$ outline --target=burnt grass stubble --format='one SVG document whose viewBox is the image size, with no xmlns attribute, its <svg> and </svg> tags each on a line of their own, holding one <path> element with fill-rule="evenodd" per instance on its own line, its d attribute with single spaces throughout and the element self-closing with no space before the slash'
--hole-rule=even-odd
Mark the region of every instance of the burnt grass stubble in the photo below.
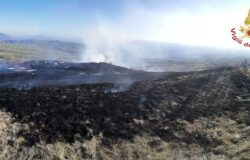
<svg viewBox="0 0 250 160">
<path fill-rule="evenodd" d="M 25 145 L 31 146 L 41 141 L 48 143 L 53 143 L 57 141 L 72 143 L 76 140 L 85 140 L 101 133 L 103 134 L 103 144 L 108 146 L 120 139 L 126 139 L 131 140 L 135 135 L 139 135 L 143 133 L 161 137 L 164 141 L 181 141 L 187 143 L 198 143 L 205 146 L 210 145 L 214 145 L 206 137 L 199 133 L 188 134 L 183 128 L 182 124 L 178 123 L 177 119 L 182 119 L 191 122 L 199 117 L 212 117 L 215 115 L 222 115 L 226 111 L 233 115 L 238 110 L 236 102 L 232 100 L 239 93 L 250 91 L 250 80 L 235 68 L 223 68 L 214 70 L 195 72 L 186 75 L 186 78 L 179 78 L 182 76 L 172 76 L 164 78 L 160 80 L 139 82 L 134 83 L 129 89 L 123 92 L 111 93 L 106 93 L 107 88 L 113 87 L 114 84 L 105 83 L 97 84 L 90 84 L 70 86 L 39 87 L 28 90 L 20 90 L 8 88 L 0 88 L 0 103 L 1 109 L 11 112 L 17 122 L 26 123 L 30 126 L 29 130 L 22 129 L 17 135 L 25 137 Z M 223 92 L 219 95 L 212 92 L 213 88 L 222 88 L 221 84 L 214 83 L 219 77 L 224 76 L 223 73 L 230 76 L 231 90 L 227 99 L 223 101 L 223 105 L 228 107 L 221 107 L 217 105 L 217 101 L 224 96 Z M 175 136 L 174 132 L 181 132 L 184 136 L 182 138 Z M 136 123 L 134 119 L 143 120 L 144 124 Z"/>
</svg>

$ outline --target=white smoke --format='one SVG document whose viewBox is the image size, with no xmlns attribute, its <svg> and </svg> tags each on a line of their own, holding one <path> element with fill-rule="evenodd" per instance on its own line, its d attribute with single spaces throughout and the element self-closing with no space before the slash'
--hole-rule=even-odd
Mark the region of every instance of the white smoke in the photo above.
<svg viewBox="0 0 250 160">
<path fill-rule="evenodd" d="M 226 8 L 221 9 L 216 3 L 211 3 L 211 5 L 205 2 L 197 2 L 199 7 L 188 10 L 178 7 L 176 9 L 168 8 L 166 3 L 160 8 L 154 8 L 146 7 L 139 3 L 133 3 L 130 0 L 129 3 L 125 5 L 121 14 L 114 20 L 98 14 L 95 18 L 97 23 L 93 24 L 91 29 L 86 30 L 83 36 L 83 41 L 87 48 L 83 51 L 82 62 L 110 62 L 118 65 L 127 67 L 142 66 L 144 65 L 143 59 L 147 59 L 157 58 L 159 59 L 168 57 L 169 55 L 174 56 L 174 54 L 181 54 L 192 57 L 197 56 L 192 49 L 188 51 L 180 49 L 178 53 L 167 49 L 167 46 L 155 45 L 157 46 L 147 46 L 148 44 L 138 46 L 137 43 L 132 43 L 137 40 L 161 42 L 192 45 L 193 46 L 208 46 L 226 48 L 234 47 L 235 48 L 240 47 L 231 40 L 230 27 L 241 24 L 241 17 L 243 22 L 245 15 L 248 11 L 247 8 L 243 10 L 239 10 L 239 7 L 235 7 L 231 5 Z"/>
<path fill-rule="evenodd" d="M 86 48 L 83 52 L 82 62 L 109 62 L 115 64 L 123 65 L 127 66 L 127 64 L 124 60 L 126 59 L 124 54 L 121 50 L 122 46 L 128 42 L 129 40 L 128 36 L 122 32 L 120 30 L 118 33 L 116 28 L 110 24 L 106 23 L 102 23 L 101 25 L 100 23 L 87 32 L 83 38 L 83 42 L 86 46 Z"/>
</svg>

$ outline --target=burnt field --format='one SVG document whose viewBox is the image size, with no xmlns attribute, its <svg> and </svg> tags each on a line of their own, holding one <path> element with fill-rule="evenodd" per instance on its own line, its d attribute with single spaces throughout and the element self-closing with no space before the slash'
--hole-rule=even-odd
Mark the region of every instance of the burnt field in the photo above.
<svg viewBox="0 0 250 160">
<path fill-rule="evenodd" d="M 170 74 L 172 75 L 179 74 L 174 72 L 148 72 L 135 70 L 122 67 L 114 65 L 107 63 L 74 63 L 61 61 L 47 60 L 42 60 L 38 61 L 30 61 L 15 63 L 4 63 L 0 61 L 0 87 L 12 88 L 23 89 L 30 89 L 34 87 L 45 86 L 63 86 L 84 84 L 99 83 L 103 83 L 107 82 L 112 83 L 121 83 L 129 85 L 137 81 L 151 80 L 155 80 Z"/>
<path fill-rule="evenodd" d="M 8 143 L 11 147 L 23 150 L 23 155 L 28 154 L 27 148 L 31 148 L 40 144 L 51 144 L 62 143 L 72 145 L 77 142 L 82 143 L 93 140 L 97 137 L 99 141 L 96 153 L 87 153 L 86 146 L 81 153 L 74 153 L 83 158 L 105 158 L 105 156 L 116 158 L 129 157 L 128 153 L 113 154 L 99 148 L 108 148 L 112 150 L 114 146 L 125 142 L 136 143 L 135 137 L 145 137 L 145 135 L 159 139 L 150 141 L 146 144 L 151 147 L 150 152 L 155 150 L 158 146 L 157 154 L 161 154 L 168 151 L 166 149 L 158 147 L 166 143 L 178 145 L 186 154 L 179 158 L 196 156 L 200 158 L 205 155 L 221 156 L 225 158 L 248 158 L 250 150 L 250 120 L 249 116 L 250 110 L 250 79 L 237 68 L 220 68 L 212 70 L 166 75 L 161 77 L 156 80 L 148 80 L 135 82 L 125 90 L 119 91 L 117 84 L 107 83 L 56 86 L 52 85 L 48 86 L 38 86 L 28 89 L 20 89 L 4 87 L 0 88 L 0 109 L 5 112 L 10 113 L 12 118 L 11 123 L 17 123 L 23 125 L 13 135 L 15 140 L 10 138 L 10 141 L 14 141 L 12 145 Z M 142 154 L 131 153 L 130 157 L 139 158 L 148 158 L 149 153 Z M 48 153 L 41 153 L 35 150 L 34 154 L 43 157 L 54 157 Z M 201 151 L 194 153 L 188 149 L 193 145 Z M 173 158 L 175 155 L 171 152 L 168 156 Z M 72 147 L 76 152 L 80 149 L 76 147 Z M 16 145 L 17 140 L 21 141 L 20 144 Z M 104 155 L 98 154 L 101 150 Z M 234 148 L 236 145 L 238 150 Z M 66 156 L 70 157 L 70 153 Z"/>
</svg>

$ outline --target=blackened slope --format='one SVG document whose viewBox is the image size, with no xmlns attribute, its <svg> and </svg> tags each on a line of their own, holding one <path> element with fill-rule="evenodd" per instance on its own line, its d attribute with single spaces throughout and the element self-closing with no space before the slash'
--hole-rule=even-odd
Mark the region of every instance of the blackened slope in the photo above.
<svg viewBox="0 0 250 160">
<path fill-rule="evenodd" d="M 134 70 L 125 68 L 110 64 L 104 63 L 75 63 L 56 61 L 30 61 L 21 63 L 8 65 L 10 69 L 1 72 L 0 77 L 0 87 L 19 88 L 27 88 L 27 89 L 38 86 L 66 85 L 71 85 L 91 83 L 101 83 L 105 82 L 114 83 L 132 83 L 136 81 L 149 80 L 153 80 L 161 78 L 169 74 L 170 73 L 152 73 Z"/>
<path fill-rule="evenodd" d="M 199 131 L 191 132 L 187 132 L 184 127 L 182 121 L 192 122 L 198 118 L 220 116 L 224 114 L 234 117 L 235 113 L 244 108 L 238 106 L 234 96 L 250 92 L 246 86 L 250 85 L 250 80 L 237 69 L 229 68 L 223 68 L 215 70 L 189 73 L 189 74 L 175 76 L 157 81 L 151 81 L 137 82 L 127 91 L 116 93 L 105 93 L 106 89 L 112 87 L 112 84 L 98 84 L 58 87 L 42 88 L 36 88 L 26 91 L 21 91 L 13 89 L 0 89 L 0 101 L 1 107 L 12 113 L 17 121 L 30 124 L 29 131 L 24 130 L 18 134 L 25 137 L 26 144 L 32 145 L 41 140 L 43 140 L 51 143 L 58 140 L 62 141 L 73 142 L 78 134 L 83 139 L 89 139 L 93 136 L 102 133 L 104 137 L 102 142 L 107 145 L 112 141 L 118 139 L 130 139 L 137 135 L 148 133 L 161 137 L 164 141 L 172 141 L 190 143 L 198 143 L 207 147 L 217 145 L 217 143 L 211 141 Z"/>
<path fill-rule="evenodd" d="M 51 61 L 27 61 L 29 62 L 25 62 L 18 64 L 21 66 L 31 69 L 35 69 L 40 70 L 51 69 L 64 70 L 85 71 L 89 74 L 100 73 L 110 73 L 108 74 L 117 73 L 125 73 L 134 72 L 134 70 L 129 69 L 122 67 L 110 64 L 104 63 L 73 63 L 69 62 Z"/>
</svg>

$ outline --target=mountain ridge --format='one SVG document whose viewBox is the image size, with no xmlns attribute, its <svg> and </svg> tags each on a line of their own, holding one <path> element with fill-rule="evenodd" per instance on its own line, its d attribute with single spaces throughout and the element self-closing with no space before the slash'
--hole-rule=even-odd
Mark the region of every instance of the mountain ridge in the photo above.
<svg viewBox="0 0 250 160">
<path fill-rule="evenodd" d="M 3 41 L 13 40 L 14 38 L 13 37 L 3 33 L 0 33 L 0 42 Z"/>
</svg>

